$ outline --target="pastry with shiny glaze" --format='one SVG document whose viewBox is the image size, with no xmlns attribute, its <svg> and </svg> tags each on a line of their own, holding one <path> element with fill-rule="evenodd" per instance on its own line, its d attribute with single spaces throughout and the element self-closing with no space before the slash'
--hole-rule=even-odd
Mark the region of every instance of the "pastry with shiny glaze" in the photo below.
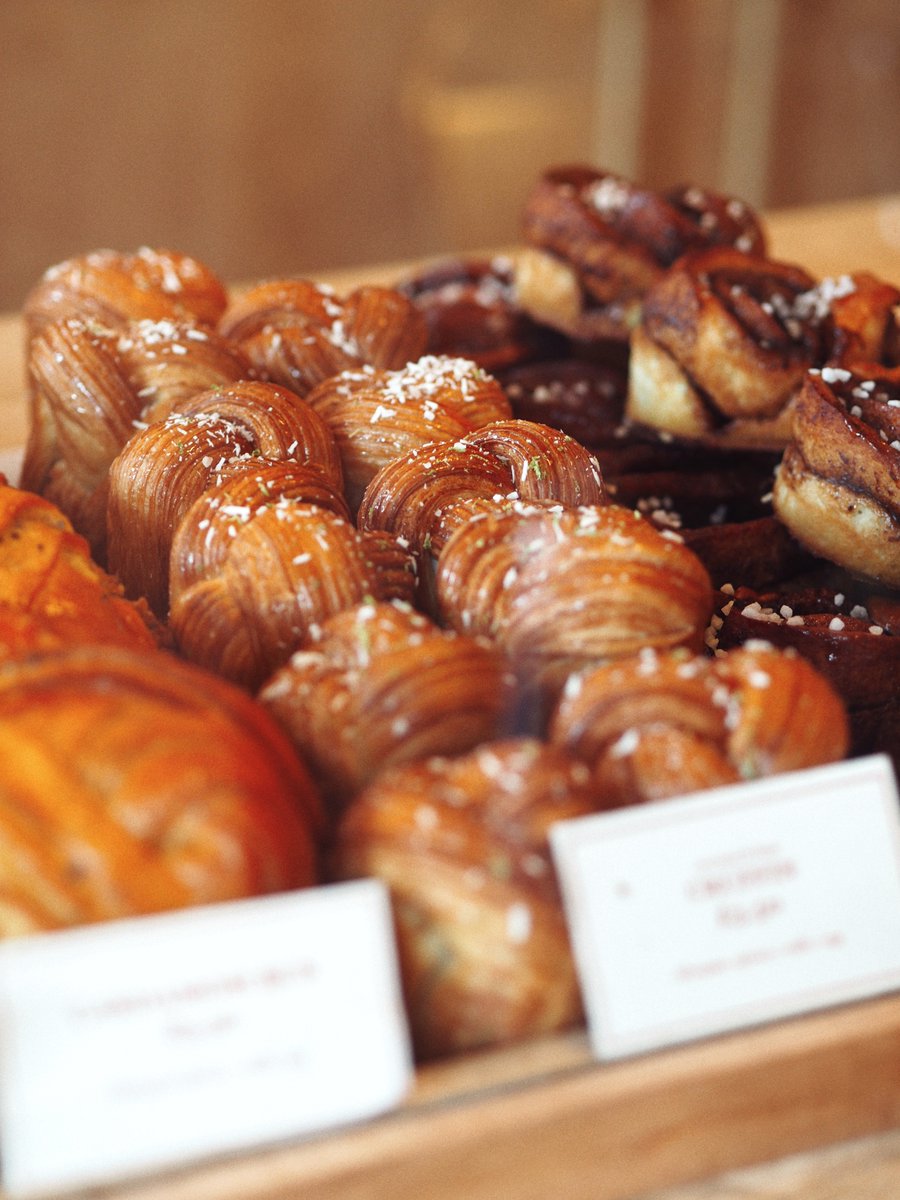
<svg viewBox="0 0 900 1200">
<path fill-rule="evenodd" d="M 342 297 L 326 284 L 292 278 L 260 282 L 233 297 L 219 324 L 220 333 L 238 343 L 251 361 L 258 376 L 305 395 L 330 376 L 366 365 L 379 369 L 396 369 L 424 354 L 427 341 L 426 321 L 410 299 L 395 289 L 382 286 L 362 286 Z"/>
<path fill-rule="evenodd" d="M 339 878 L 373 876 L 386 882 L 393 903 L 404 994 L 416 1051 L 419 1058 L 433 1058 L 569 1027 L 581 1018 L 579 992 L 548 842 L 548 830 L 557 820 L 582 816 L 594 810 L 586 769 L 562 750 L 527 738 L 487 743 L 458 758 L 435 758 L 389 769 L 351 803 L 339 825 L 332 867 Z"/>
<path fill-rule="evenodd" d="M 322 805 L 306 769 L 273 719 L 243 692 L 161 651 L 151 654 L 93 646 L 0 667 L 0 819 L 4 825 L 0 863 L 0 938 L 297 888 L 317 882 Z"/>
<path fill-rule="evenodd" d="M 266 683 L 258 697 L 288 732 L 336 813 L 387 767 L 436 755 L 457 756 L 508 731 L 516 684 L 502 654 L 489 642 L 442 629 L 406 604 L 365 602 L 323 621 L 314 638 Z"/>
<path fill-rule="evenodd" d="M 563 747 L 591 767 L 598 807 L 609 808 L 650 801 L 841 760 L 849 749 L 847 719 L 843 703 L 828 681 L 801 656 L 757 640 L 715 658 L 674 652 L 660 655 L 646 648 L 632 658 L 572 677 L 551 720 L 549 735 L 553 743 Z"/>
</svg>

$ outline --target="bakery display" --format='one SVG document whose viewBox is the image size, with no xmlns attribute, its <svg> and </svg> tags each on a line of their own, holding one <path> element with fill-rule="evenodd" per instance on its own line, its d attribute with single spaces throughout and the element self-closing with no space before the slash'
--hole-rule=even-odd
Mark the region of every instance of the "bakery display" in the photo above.
<svg viewBox="0 0 900 1200">
<path fill-rule="evenodd" d="M 898 673 L 871 649 L 896 643 L 898 290 L 863 271 L 827 279 L 769 256 L 763 221 L 743 202 L 692 186 L 658 193 L 589 166 L 548 170 L 523 205 L 523 245 L 503 257 L 438 261 L 380 285 L 339 291 L 306 279 L 279 279 L 228 291 L 199 263 L 163 252 L 89 256 L 50 271 L 27 302 L 30 420 L 21 490 L 10 488 L 29 531 L 7 560 L 23 588 L 40 559 L 34 524 L 45 520 L 64 549 L 54 570 L 80 574 L 98 598 L 83 652 L 61 652 L 81 634 L 55 613 L 58 630 L 6 600 L 8 696 L 28 696 L 59 672 L 59 695 L 85 691 L 85 712 L 110 730 L 90 752 L 110 756 L 127 791 L 133 782 L 122 748 L 137 722 L 166 731 L 163 709 L 185 717 L 167 760 L 173 820 L 196 821 L 186 797 L 256 780 L 225 821 L 270 839 L 246 856 L 267 864 L 274 842 L 292 859 L 259 876 L 209 857 L 199 890 L 148 881 L 171 906 L 372 873 L 387 881 L 395 908 L 405 993 L 419 1055 L 431 1058 L 571 1025 L 581 1014 L 546 837 L 553 820 L 812 766 L 897 745 Z M 46 868 L 55 911 L 83 921 L 128 911 L 120 896 L 104 910 L 86 883 L 84 909 L 65 899 L 70 861 L 61 849 Z M 798 597 L 827 583 L 854 599 L 823 623 Z M 94 674 L 109 694 L 142 692 L 130 726 L 95 699 Z M 260 743 L 226 752 L 222 702 Z M 840 662 L 862 664 L 871 690 L 856 689 L 860 669 L 836 669 L 832 621 L 843 618 Z M 159 743 L 151 738 L 133 770 L 151 775 Z M 122 809 L 140 826 L 142 799 Z M 277 765 L 258 761 L 277 742 Z M 241 839 L 224 856 L 241 863 Z"/>
</svg>

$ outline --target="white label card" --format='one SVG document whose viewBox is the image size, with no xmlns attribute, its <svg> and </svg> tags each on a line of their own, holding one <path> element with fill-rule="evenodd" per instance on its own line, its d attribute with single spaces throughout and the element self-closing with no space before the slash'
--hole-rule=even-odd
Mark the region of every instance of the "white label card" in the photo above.
<svg viewBox="0 0 900 1200">
<path fill-rule="evenodd" d="M 0 946 L 0 1141 L 4 1188 L 15 1196 L 68 1190 L 322 1130 L 375 1115 L 402 1102 L 414 1077 L 409 1035 L 402 1004 L 388 895 L 381 882 L 362 880 L 9 941 Z"/>
<path fill-rule="evenodd" d="M 592 1045 L 597 1058 L 612 1059 L 900 989 L 900 817 L 895 776 L 886 756 L 871 757 L 562 822 L 550 834 L 585 1002 Z"/>
</svg>

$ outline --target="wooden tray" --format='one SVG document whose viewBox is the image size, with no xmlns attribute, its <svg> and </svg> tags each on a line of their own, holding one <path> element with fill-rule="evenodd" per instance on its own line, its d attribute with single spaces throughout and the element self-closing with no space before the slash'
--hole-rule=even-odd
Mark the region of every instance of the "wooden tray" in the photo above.
<svg viewBox="0 0 900 1200">
<path fill-rule="evenodd" d="M 751 1196 L 872 1199 L 900 1194 L 900 995 L 893 995 L 609 1065 L 599 1065 L 591 1059 L 583 1030 L 421 1068 L 407 1105 L 383 1118 L 322 1137 L 214 1161 L 85 1194 L 115 1200 L 415 1200 L 622 1200 L 655 1189 L 716 1176 L 715 1181 L 678 1194 L 678 1199 Z M 900 279 L 900 196 L 773 215 L 768 219 L 773 257 L 796 262 L 819 275 L 866 268 L 894 281 Z M 0 317 L 0 449 L 22 445 L 26 430 L 20 321 Z M 815 1155 L 787 1177 L 774 1166 L 751 1177 L 722 1179 L 721 1172 L 875 1134 L 847 1150 L 840 1193 L 826 1183 L 836 1178 L 834 1151 Z M 328 276 L 339 286 L 366 278 L 392 279 L 394 268 Z"/>
</svg>

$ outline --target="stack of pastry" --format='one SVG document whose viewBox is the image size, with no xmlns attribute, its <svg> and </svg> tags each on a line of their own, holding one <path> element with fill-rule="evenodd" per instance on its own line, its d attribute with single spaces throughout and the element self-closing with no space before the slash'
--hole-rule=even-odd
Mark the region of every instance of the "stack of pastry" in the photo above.
<svg viewBox="0 0 900 1200">
<path fill-rule="evenodd" d="M 841 678 L 795 643 L 774 649 L 730 620 L 742 588 L 769 599 L 802 572 L 872 570 L 866 619 L 896 641 L 886 605 L 897 585 L 896 291 L 865 275 L 827 282 L 767 258 L 763 224 L 745 203 L 690 187 L 661 194 L 581 166 L 546 172 L 525 204 L 524 245 L 506 259 L 453 261 L 342 296 L 313 280 L 277 279 L 231 295 L 204 265 L 164 251 L 93 254 L 51 270 L 27 301 L 31 426 L 17 506 L 52 525 L 96 597 L 97 625 L 68 667 L 54 628 L 10 639 L 1 702 L 26 714 L 36 690 L 137 693 L 133 718 L 95 709 L 111 736 L 93 746 L 86 781 L 127 744 L 130 719 L 147 731 L 147 766 L 117 773 L 126 796 L 97 793 L 110 844 L 159 835 L 157 821 L 224 821 L 241 850 L 215 830 L 230 868 L 185 837 L 193 894 L 168 866 L 149 883 L 160 906 L 372 872 L 386 880 L 394 898 L 405 991 L 418 1051 L 432 1055 L 560 1027 L 579 1019 L 578 994 L 546 839 L 550 823 L 570 816 L 831 761 L 860 748 Z M 71 920 L 95 919 L 150 902 L 127 896 L 123 878 L 101 870 L 111 904 L 70 905 Z M 171 808 L 158 803 L 153 755 L 170 744 Z M 835 496 L 846 512 L 829 541 L 808 531 Z M 866 446 L 855 472 L 833 477 L 843 435 Z M 24 582 L 46 549 L 32 536 L 10 561 Z M 49 873 L 82 879 L 67 831 Z M 253 742 L 222 758 L 226 721 L 236 719 Z M 885 548 L 878 556 L 844 554 L 859 527 Z M 217 746 L 196 754 L 197 721 L 210 720 Z M 898 697 L 866 702 L 885 728 Z M 826 419 L 828 446 L 809 445 L 805 429 Z M 242 794 L 224 801 L 224 771 Z"/>
</svg>

